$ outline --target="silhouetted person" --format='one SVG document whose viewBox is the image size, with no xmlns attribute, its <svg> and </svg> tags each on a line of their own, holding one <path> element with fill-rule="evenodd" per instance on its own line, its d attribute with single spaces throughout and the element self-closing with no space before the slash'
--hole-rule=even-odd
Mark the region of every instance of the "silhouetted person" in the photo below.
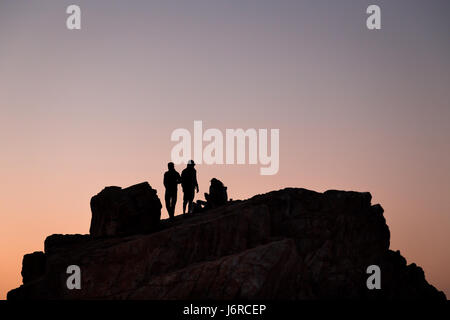
<svg viewBox="0 0 450 320">
<path fill-rule="evenodd" d="M 176 171 L 174 167 L 174 163 L 170 162 L 168 164 L 168 171 L 165 172 L 164 177 L 164 185 L 166 190 L 165 193 L 165 198 L 166 208 L 168 212 L 170 219 L 173 219 L 177 200 L 177 186 L 181 181 L 180 174 Z"/>
<path fill-rule="evenodd" d="M 196 172 L 195 167 L 194 169 L 195 164 L 193 160 L 189 160 L 186 168 L 182 171 L 181 178 L 181 182 L 184 195 L 183 198 L 183 215 L 186 210 L 186 205 L 189 204 L 188 211 L 190 213 L 192 213 L 192 207 L 195 191 L 199 192 L 199 188 L 198 186 Z"/>
<path fill-rule="evenodd" d="M 228 202 L 227 187 L 225 187 L 221 181 L 215 178 L 212 178 L 209 190 L 209 194 L 207 193 L 204 194 L 207 202 L 207 206 L 206 204 L 207 209 L 215 208 L 225 204 Z"/>
</svg>

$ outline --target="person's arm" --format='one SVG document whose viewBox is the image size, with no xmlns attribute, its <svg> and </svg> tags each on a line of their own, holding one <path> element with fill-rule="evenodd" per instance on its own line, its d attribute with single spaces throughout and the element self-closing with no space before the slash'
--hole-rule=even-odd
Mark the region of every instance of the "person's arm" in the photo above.
<svg viewBox="0 0 450 320">
<path fill-rule="evenodd" d="M 196 170 L 194 173 L 194 181 L 195 187 L 197 191 L 197 193 L 199 192 L 199 188 L 197 180 Z"/>
<path fill-rule="evenodd" d="M 167 187 L 167 173 L 165 173 L 164 176 L 163 183 L 166 189 Z"/>
</svg>

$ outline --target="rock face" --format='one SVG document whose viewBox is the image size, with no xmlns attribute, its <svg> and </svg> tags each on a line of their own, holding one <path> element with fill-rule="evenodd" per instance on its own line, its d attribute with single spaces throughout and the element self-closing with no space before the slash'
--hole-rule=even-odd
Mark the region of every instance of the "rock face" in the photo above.
<svg viewBox="0 0 450 320">
<path fill-rule="evenodd" d="M 224 206 L 202 213 L 161 221 L 158 232 L 120 237 L 98 238 L 87 235 L 53 235 L 45 241 L 45 270 L 31 281 L 9 292 L 8 299 L 260 299 L 438 299 L 445 300 L 445 295 L 426 282 L 423 270 L 414 264 L 408 265 L 400 253 L 389 250 L 390 233 L 383 216 L 383 209 L 378 205 L 371 205 L 371 195 L 367 193 L 332 191 L 319 193 L 303 189 L 291 188 L 256 196 L 248 200 L 231 202 Z M 70 290 L 66 288 L 67 267 L 74 264 L 81 268 L 81 290 Z M 369 290 L 366 284 L 369 275 L 366 271 L 369 265 L 378 265 L 381 271 L 381 290 Z"/>
<path fill-rule="evenodd" d="M 35 252 L 30 254 L 26 254 L 23 258 L 22 265 L 22 270 L 21 274 L 23 279 L 23 283 L 25 284 L 29 283 L 38 278 L 45 272 L 46 257 L 43 252 Z"/>
<path fill-rule="evenodd" d="M 152 231 L 156 229 L 160 220 L 162 207 L 156 191 L 146 182 L 123 189 L 119 187 L 107 187 L 98 194 L 92 198 L 90 203 L 92 215 L 90 234 L 94 237 L 126 235 Z"/>
</svg>

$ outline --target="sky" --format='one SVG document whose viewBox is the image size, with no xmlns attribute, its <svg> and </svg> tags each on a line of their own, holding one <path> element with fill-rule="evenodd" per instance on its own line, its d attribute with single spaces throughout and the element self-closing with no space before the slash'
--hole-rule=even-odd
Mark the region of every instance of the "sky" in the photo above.
<svg viewBox="0 0 450 320">
<path fill-rule="evenodd" d="M 321 192 L 331 189 L 370 191 L 375 203 L 382 204 L 391 233 L 391 248 L 423 268 L 428 281 L 450 296 L 450 151 L 450 36 L 450 1 L 315 0 L 121 1 L 0 0 L 0 191 L 0 298 L 4 300 L 7 292 L 21 284 L 21 263 L 23 254 L 43 250 L 44 239 L 50 234 L 88 234 L 91 216 L 89 200 L 106 186 L 128 186 L 147 180 L 163 199 L 162 177 L 175 142 L 169 140 L 174 129 L 185 128 L 192 132 L 195 119 L 202 121 L 204 129 L 280 129 L 280 166 L 277 175 L 259 175 L 260 165 L 197 165 L 200 193 L 207 191 L 210 179 L 216 177 L 223 181 L 232 199 L 245 199 L 257 194 L 288 187 L 301 187 Z M 368 30 L 366 9 L 371 3 L 381 6 L 381 30 Z M 68 30 L 66 9 L 72 3 L 81 7 L 81 30 Z"/>
</svg>

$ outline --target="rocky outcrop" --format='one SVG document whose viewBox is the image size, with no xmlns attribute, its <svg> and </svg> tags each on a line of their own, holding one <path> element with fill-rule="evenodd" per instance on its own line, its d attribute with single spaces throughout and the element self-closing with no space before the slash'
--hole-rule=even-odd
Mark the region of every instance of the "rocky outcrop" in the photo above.
<svg viewBox="0 0 450 320">
<path fill-rule="evenodd" d="M 23 283 L 26 284 L 31 282 L 37 279 L 44 274 L 45 270 L 46 260 L 46 255 L 42 252 L 35 252 L 30 254 L 26 254 L 23 258 L 21 276 L 22 274 Z"/>
<path fill-rule="evenodd" d="M 45 241 L 45 270 L 37 279 L 9 292 L 8 299 L 215 299 L 221 300 L 236 299 L 399 299 L 445 299 L 445 295 L 426 282 L 422 269 L 413 264 L 408 265 L 400 253 L 389 250 L 390 234 L 380 205 L 371 205 L 371 195 L 367 193 L 332 191 L 319 193 L 303 189 L 289 188 L 254 197 L 248 200 L 231 202 L 218 208 L 201 213 L 161 221 L 157 229 L 150 233 L 100 238 L 87 235 L 53 235 Z M 68 276 L 66 272 L 68 265 L 79 265 L 81 272 L 81 289 L 69 290 L 65 284 Z M 378 265 L 381 271 L 381 289 L 369 290 L 366 283 L 369 276 L 366 271 L 369 265 Z"/>
<path fill-rule="evenodd" d="M 119 187 L 107 187 L 91 199 L 91 204 L 92 217 L 90 229 L 90 234 L 95 237 L 127 235 L 148 232 L 156 229 L 160 220 L 161 214 L 161 204 L 156 191 L 146 182 L 123 189 Z"/>
</svg>

